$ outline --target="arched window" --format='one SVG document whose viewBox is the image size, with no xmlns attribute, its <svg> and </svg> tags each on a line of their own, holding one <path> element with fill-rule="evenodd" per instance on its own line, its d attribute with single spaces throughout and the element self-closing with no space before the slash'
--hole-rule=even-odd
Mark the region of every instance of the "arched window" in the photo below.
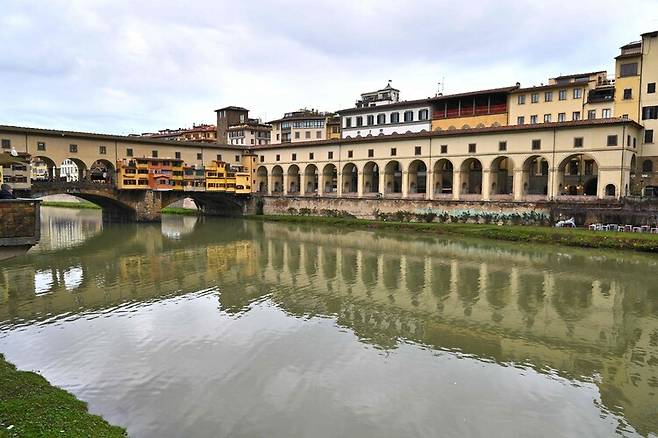
<svg viewBox="0 0 658 438">
<path fill-rule="evenodd" d="M 644 161 L 642 165 L 642 172 L 645 173 L 651 173 L 653 170 L 653 163 L 652 161 L 647 159 L 647 160 Z"/>
<path fill-rule="evenodd" d="M 612 197 L 616 195 L 616 189 L 614 185 L 612 184 L 607 184 L 605 188 L 605 192 L 606 196 L 610 196 Z"/>
<path fill-rule="evenodd" d="M 385 124 L 386 122 L 386 115 L 384 114 L 378 114 L 377 117 L 377 123 L 378 125 Z"/>
</svg>

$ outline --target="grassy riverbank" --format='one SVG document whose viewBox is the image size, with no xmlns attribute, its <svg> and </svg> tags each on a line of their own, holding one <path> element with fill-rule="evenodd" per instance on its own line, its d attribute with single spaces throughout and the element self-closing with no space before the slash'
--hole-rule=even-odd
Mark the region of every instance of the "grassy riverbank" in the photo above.
<svg viewBox="0 0 658 438">
<path fill-rule="evenodd" d="M 581 229 L 568 229 L 534 226 L 478 224 L 450 223 L 435 223 L 391 222 L 333 217 L 326 217 L 275 215 L 268 216 L 248 216 L 254 220 L 299 223 L 336 225 L 343 227 L 349 227 L 373 229 L 388 229 L 407 232 L 411 231 L 453 236 L 491 239 L 507 241 L 536 243 L 557 244 L 576 247 L 597 248 L 625 249 L 648 252 L 658 252 L 658 235 L 641 233 L 597 232 Z"/>
<path fill-rule="evenodd" d="M 101 209 L 101 207 L 93 203 L 84 201 L 80 202 L 68 201 L 42 201 L 41 206 L 50 207 L 68 208 L 77 209 Z"/>
<path fill-rule="evenodd" d="M 162 208 L 161 213 L 164 214 L 188 215 L 200 215 L 201 213 L 199 210 L 193 209 L 174 207 L 167 207 L 163 209 Z"/>
<path fill-rule="evenodd" d="M 119 427 L 110 425 L 101 417 L 90 414 L 87 410 L 87 405 L 66 391 L 51 385 L 42 377 L 36 373 L 19 371 L 0 354 L 0 437 L 21 437 L 54 436 L 122 437 L 127 436 L 125 430 Z"/>
</svg>

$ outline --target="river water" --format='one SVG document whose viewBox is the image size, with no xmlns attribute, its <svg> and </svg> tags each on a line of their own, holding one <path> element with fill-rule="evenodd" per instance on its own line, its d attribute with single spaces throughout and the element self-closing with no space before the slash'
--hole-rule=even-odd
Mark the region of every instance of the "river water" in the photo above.
<svg viewBox="0 0 658 438">
<path fill-rule="evenodd" d="M 447 240 L 426 235 L 232 220 L 166 216 L 161 224 L 102 225 L 99 212 L 43 208 L 43 241 L 26 255 L 5 261 L 0 268 L 0 351 L 21 369 L 34 370 L 89 403 L 89 409 L 138 437 L 399 437 L 526 436 L 530 437 L 655 436 L 658 432 L 658 257 L 627 252 L 584 250 L 472 240 Z"/>
</svg>

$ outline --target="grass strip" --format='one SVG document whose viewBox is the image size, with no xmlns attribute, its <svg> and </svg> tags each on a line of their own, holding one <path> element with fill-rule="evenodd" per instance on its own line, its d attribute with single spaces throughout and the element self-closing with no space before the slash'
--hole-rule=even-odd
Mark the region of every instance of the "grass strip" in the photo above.
<svg viewBox="0 0 658 438">
<path fill-rule="evenodd" d="M 101 209 L 101 207 L 97 205 L 90 202 L 83 201 L 83 202 L 56 201 L 42 201 L 40 206 L 51 207 L 67 208 L 78 209 Z"/>
<path fill-rule="evenodd" d="M 167 214 L 186 215 L 200 215 L 201 213 L 200 211 L 196 209 L 192 209 L 176 207 L 166 207 L 161 210 L 162 215 L 163 214 Z"/>
</svg>

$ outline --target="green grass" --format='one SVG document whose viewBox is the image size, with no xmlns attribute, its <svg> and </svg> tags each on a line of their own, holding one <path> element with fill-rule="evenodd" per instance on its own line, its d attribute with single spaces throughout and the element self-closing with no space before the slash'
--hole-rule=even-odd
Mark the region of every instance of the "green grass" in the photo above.
<svg viewBox="0 0 658 438">
<path fill-rule="evenodd" d="M 166 207 L 161 210 L 162 215 L 163 214 L 167 214 L 188 215 L 200 215 L 201 213 L 199 210 L 193 209 L 174 207 Z"/>
<path fill-rule="evenodd" d="M 589 248 L 599 248 L 622 249 L 658 253 L 658 235 L 645 233 L 598 232 L 585 229 L 572 229 L 534 226 L 448 223 L 385 222 L 381 221 L 348 218 L 276 215 L 265 216 L 249 216 L 250 219 L 268 221 L 336 225 L 343 227 L 351 227 L 373 229 L 390 229 L 400 231 L 411 231 L 453 236 L 458 236 L 520 242 L 552 244 Z"/>
<path fill-rule="evenodd" d="M 86 403 L 82 402 L 66 391 L 51 385 L 41 376 L 32 372 L 19 371 L 0 354 L 0 437 L 43 437 L 47 436 L 76 437 L 127 437 L 125 430 L 119 427 L 110 425 L 101 417 L 88 413 Z"/>
<path fill-rule="evenodd" d="M 60 201 L 42 201 L 41 206 L 52 207 L 66 208 L 81 209 L 101 209 L 101 207 L 97 205 L 87 201 L 78 202 Z"/>
</svg>

